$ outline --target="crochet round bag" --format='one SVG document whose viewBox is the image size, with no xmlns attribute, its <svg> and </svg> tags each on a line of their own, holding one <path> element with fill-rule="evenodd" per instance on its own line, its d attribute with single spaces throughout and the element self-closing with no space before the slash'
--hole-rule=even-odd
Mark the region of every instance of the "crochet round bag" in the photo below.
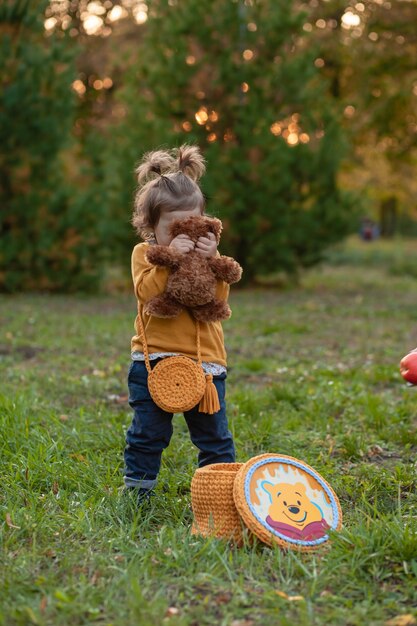
<svg viewBox="0 0 417 626">
<path fill-rule="evenodd" d="M 184 356 L 174 356 L 162 359 L 151 371 L 148 375 L 148 387 L 151 395 L 155 403 L 161 408 L 166 411 L 175 413 L 189 410 L 198 404 L 204 395 L 206 387 L 206 379 L 202 367 L 189 358 Z"/>
<path fill-rule="evenodd" d="M 198 404 L 200 412 L 212 414 L 219 410 L 220 406 L 216 388 L 211 374 L 205 374 L 202 366 L 200 344 L 200 331 L 199 322 L 196 320 L 197 334 L 197 362 L 190 358 L 182 355 L 163 358 L 152 369 L 150 361 L 143 322 L 139 314 L 139 325 L 141 333 L 145 363 L 148 373 L 148 388 L 154 402 L 165 411 L 172 413 L 179 413 L 190 410 Z"/>
</svg>

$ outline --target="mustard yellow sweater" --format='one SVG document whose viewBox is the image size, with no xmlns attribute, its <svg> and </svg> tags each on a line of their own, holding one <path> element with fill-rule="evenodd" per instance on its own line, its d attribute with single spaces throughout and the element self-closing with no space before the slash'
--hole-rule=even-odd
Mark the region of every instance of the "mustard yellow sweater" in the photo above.
<svg viewBox="0 0 417 626">
<path fill-rule="evenodd" d="M 197 355 L 196 338 L 196 326 L 195 322 L 187 310 L 182 311 L 177 318 L 165 319 L 149 316 L 143 311 L 143 305 L 153 297 L 164 291 L 170 269 L 156 267 L 146 261 L 145 254 L 150 244 L 142 243 L 135 246 L 132 255 L 132 275 L 135 293 L 138 305 L 138 316 L 141 315 L 144 324 L 149 353 L 169 352 L 180 353 L 195 359 Z M 226 366 L 226 354 L 222 327 L 220 321 L 210 323 L 200 323 L 201 357 L 203 361 L 216 363 Z M 131 346 L 132 352 L 136 351 L 143 352 L 137 316 L 135 323 L 136 335 L 132 336 Z M 219 280 L 217 286 L 216 297 L 223 300 L 227 300 L 229 293 L 229 285 Z"/>
</svg>

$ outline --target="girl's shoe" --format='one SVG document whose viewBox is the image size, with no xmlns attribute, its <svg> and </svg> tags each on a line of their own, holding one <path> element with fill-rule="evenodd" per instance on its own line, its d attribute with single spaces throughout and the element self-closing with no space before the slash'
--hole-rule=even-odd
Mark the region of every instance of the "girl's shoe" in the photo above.
<svg viewBox="0 0 417 626">
<path fill-rule="evenodd" d="M 142 507 L 145 504 L 149 503 L 154 495 L 153 489 L 148 489 L 133 487 L 125 487 L 124 492 L 126 495 L 133 499 L 137 498 L 136 499 L 136 503 L 138 507 Z"/>
</svg>

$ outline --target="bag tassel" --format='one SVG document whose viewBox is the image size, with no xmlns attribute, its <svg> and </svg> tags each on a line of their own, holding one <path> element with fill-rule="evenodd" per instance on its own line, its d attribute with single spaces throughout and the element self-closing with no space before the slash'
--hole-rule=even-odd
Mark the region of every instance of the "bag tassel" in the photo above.
<svg viewBox="0 0 417 626">
<path fill-rule="evenodd" d="M 213 414 L 220 410 L 220 405 L 217 390 L 213 382 L 213 376 L 210 374 L 206 374 L 206 389 L 204 394 L 199 404 L 199 411 L 203 413 Z"/>
</svg>

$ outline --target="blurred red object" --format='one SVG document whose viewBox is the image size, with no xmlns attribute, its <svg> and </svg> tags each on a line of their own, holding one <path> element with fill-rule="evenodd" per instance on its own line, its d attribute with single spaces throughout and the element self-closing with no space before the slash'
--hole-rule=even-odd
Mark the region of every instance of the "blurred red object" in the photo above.
<svg viewBox="0 0 417 626">
<path fill-rule="evenodd" d="M 400 372 L 403 378 L 408 382 L 414 385 L 417 385 L 417 349 L 415 349 L 402 358 L 400 365 Z"/>
</svg>

